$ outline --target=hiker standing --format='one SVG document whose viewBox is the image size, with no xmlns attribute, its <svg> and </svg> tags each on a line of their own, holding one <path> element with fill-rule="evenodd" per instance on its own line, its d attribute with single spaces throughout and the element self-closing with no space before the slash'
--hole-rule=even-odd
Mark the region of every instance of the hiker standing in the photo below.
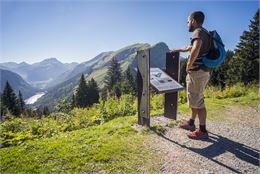
<svg viewBox="0 0 260 174">
<path fill-rule="evenodd" d="M 191 131 L 187 134 L 189 138 L 198 139 L 204 138 L 208 138 L 208 133 L 206 129 L 206 121 L 207 113 L 206 108 L 204 102 L 204 97 L 203 93 L 210 78 L 210 69 L 205 66 L 202 61 L 202 55 L 206 55 L 210 47 L 210 36 L 206 30 L 202 27 L 204 20 L 204 16 L 203 12 L 199 11 L 194 11 L 188 18 L 187 24 L 188 26 L 189 32 L 192 32 L 191 44 L 183 48 L 170 50 L 173 52 L 189 52 L 189 56 L 188 58 L 186 70 L 187 74 L 186 78 L 187 92 L 188 104 L 191 109 L 192 113 L 190 119 L 187 121 L 185 120 L 180 123 L 180 127 L 186 129 Z M 197 114 L 199 118 L 199 127 L 197 130 L 194 123 Z"/>
</svg>

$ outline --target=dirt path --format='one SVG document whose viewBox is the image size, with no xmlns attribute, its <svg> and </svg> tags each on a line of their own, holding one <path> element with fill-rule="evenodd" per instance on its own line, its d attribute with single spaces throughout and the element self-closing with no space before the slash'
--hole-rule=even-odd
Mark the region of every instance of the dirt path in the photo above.
<svg viewBox="0 0 260 174">
<path fill-rule="evenodd" d="M 151 123 L 152 125 L 158 123 L 166 127 L 167 131 L 164 135 L 160 135 L 152 134 L 151 137 L 154 147 L 162 156 L 163 164 L 160 168 L 160 173 L 166 174 L 171 173 L 187 173 L 191 174 L 200 173 L 260 173 L 259 162 L 259 156 L 260 146 L 259 142 L 260 138 L 260 117 L 259 110 L 249 107 L 242 108 L 238 106 L 228 107 L 224 112 L 226 117 L 224 121 L 218 121 L 208 120 L 207 127 L 209 134 L 209 139 L 205 141 L 197 140 L 191 140 L 185 135 L 188 131 L 181 129 L 176 126 L 172 128 L 165 126 L 169 121 L 167 118 L 161 117 L 153 117 Z"/>
</svg>

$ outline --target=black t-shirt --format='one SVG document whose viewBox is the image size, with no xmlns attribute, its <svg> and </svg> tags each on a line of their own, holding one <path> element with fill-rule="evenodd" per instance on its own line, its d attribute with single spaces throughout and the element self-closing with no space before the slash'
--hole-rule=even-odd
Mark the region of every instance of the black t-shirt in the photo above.
<svg viewBox="0 0 260 174">
<path fill-rule="evenodd" d="M 202 41 L 202 43 L 199 54 L 194 63 L 192 64 L 191 69 L 192 70 L 197 70 L 202 69 L 206 71 L 209 71 L 209 68 L 208 68 L 203 64 L 202 59 L 202 55 L 207 53 L 209 49 L 210 45 L 210 36 L 207 32 L 206 30 L 201 27 L 196 29 L 192 32 L 191 45 L 193 45 L 193 42 L 197 39 L 201 39 Z"/>
</svg>

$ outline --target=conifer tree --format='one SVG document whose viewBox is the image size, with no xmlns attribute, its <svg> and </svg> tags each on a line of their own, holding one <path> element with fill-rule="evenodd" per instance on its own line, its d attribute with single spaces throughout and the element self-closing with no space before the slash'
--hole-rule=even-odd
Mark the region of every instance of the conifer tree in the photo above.
<svg viewBox="0 0 260 174">
<path fill-rule="evenodd" d="M 230 62 L 230 67 L 228 71 L 229 74 L 231 79 L 231 83 L 242 82 L 246 83 L 247 84 L 253 81 L 258 81 L 259 79 L 259 9 L 258 9 L 253 19 L 251 21 L 250 19 L 249 31 L 244 31 L 236 48 L 234 57 Z"/>
<path fill-rule="evenodd" d="M 18 102 L 17 98 L 13 90 L 8 81 L 7 80 L 2 96 L 2 102 L 3 106 L 7 109 L 13 114 L 16 116 L 18 116 L 20 114 Z"/>
<path fill-rule="evenodd" d="M 98 103 L 99 101 L 99 91 L 98 86 L 95 80 L 92 78 L 88 83 L 88 106 L 90 106 L 94 104 L 94 103 Z"/>
<path fill-rule="evenodd" d="M 122 94 L 121 89 L 121 87 L 119 83 L 117 84 L 113 87 L 113 94 L 112 92 L 113 96 L 115 96 L 118 100 L 120 98 Z"/>
<path fill-rule="evenodd" d="M 55 110 L 59 112 L 68 113 L 70 112 L 72 108 L 71 107 L 71 103 L 69 99 L 67 98 L 63 98 L 62 100 L 58 101 L 57 106 L 56 104 Z M 80 107 L 86 107 L 84 106 L 77 106 Z"/>
<path fill-rule="evenodd" d="M 115 92 L 116 89 L 118 90 L 118 88 L 116 88 L 114 87 L 119 84 L 121 80 L 121 69 L 120 65 L 116 59 L 117 58 L 112 58 L 110 66 L 109 66 L 107 74 L 105 78 L 105 90 L 106 88 L 108 92 L 111 93 L 115 94 L 116 90 Z M 120 90 L 120 87 L 119 89 Z"/>
<path fill-rule="evenodd" d="M 74 92 L 72 95 L 72 99 L 71 106 L 72 108 L 76 107 L 76 104 Z"/>
<path fill-rule="evenodd" d="M 130 65 L 124 73 L 122 79 L 121 86 L 121 90 L 123 94 L 129 94 L 136 95 L 137 93 L 137 83 L 135 78 L 132 74 L 131 72 Z"/>
<path fill-rule="evenodd" d="M 25 103 L 23 99 L 21 91 L 19 89 L 18 102 L 20 111 L 23 112 L 25 108 Z"/>
<path fill-rule="evenodd" d="M 85 80 L 84 74 L 82 74 L 80 79 L 78 87 L 75 98 L 75 103 L 77 107 L 86 107 L 88 104 L 88 87 Z"/>
<path fill-rule="evenodd" d="M 43 111 L 43 115 L 47 116 L 48 115 L 50 114 L 49 108 L 46 106 L 44 106 Z"/>
<path fill-rule="evenodd" d="M 214 86 L 218 86 L 222 89 L 224 89 L 226 85 L 226 84 L 230 84 L 230 79 L 232 79 L 228 73 L 228 71 L 230 67 L 230 62 L 232 59 L 234 55 L 234 52 L 229 50 L 228 49 L 226 56 L 227 56 L 225 60 L 221 65 L 221 66 L 215 69 L 213 69 L 210 80 L 210 84 Z"/>
<path fill-rule="evenodd" d="M 0 113 L 1 119 L 2 121 L 2 117 L 6 112 L 6 106 L 3 105 L 3 96 L 0 92 L 0 98 L 1 96 L 0 101 Z"/>
</svg>

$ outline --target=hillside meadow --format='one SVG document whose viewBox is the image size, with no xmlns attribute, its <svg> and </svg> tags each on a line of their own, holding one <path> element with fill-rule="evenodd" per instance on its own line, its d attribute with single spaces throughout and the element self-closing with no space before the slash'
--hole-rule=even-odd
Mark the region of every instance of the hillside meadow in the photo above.
<svg viewBox="0 0 260 174">
<path fill-rule="evenodd" d="M 137 122 L 137 102 L 136 98 L 130 95 L 123 95 L 120 99 L 110 98 L 106 101 L 101 101 L 97 104 L 89 108 L 76 108 L 68 113 L 53 113 L 40 119 L 38 118 L 26 118 L 22 116 L 18 118 L 11 116 L 0 125 L 1 143 L 1 173 L 81 173 L 157 173 L 162 162 L 160 156 L 155 149 L 151 146 L 147 135 L 154 132 L 144 127 L 139 131 L 135 129 Z M 242 107 L 258 107 L 259 103 L 259 88 L 258 84 L 244 85 L 238 84 L 233 86 L 227 87 L 222 91 L 215 87 L 208 87 L 205 93 L 206 104 L 208 111 L 208 118 L 212 120 L 218 120 L 225 119 L 224 111 L 228 106 L 236 105 Z M 152 116 L 163 115 L 163 105 L 164 96 L 160 94 L 152 94 L 150 107 Z M 187 101 L 185 91 L 181 91 L 179 94 L 178 114 L 185 117 L 189 116 L 190 112 L 186 102 Z M 163 128 L 157 125 L 152 125 L 152 129 L 155 129 L 163 133 Z"/>
</svg>

